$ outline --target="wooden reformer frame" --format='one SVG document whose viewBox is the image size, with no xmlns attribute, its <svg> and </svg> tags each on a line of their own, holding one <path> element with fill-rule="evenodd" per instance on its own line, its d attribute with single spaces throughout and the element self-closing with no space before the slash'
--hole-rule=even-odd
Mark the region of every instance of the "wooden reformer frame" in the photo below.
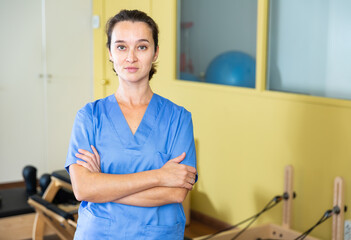
<svg viewBox="0 0 351 240">
<path fill-rule="evenodd" d="M 77 225 L 76 221 L 77 219 L 77 214 L 72 215 L 70 214 L 66 214 L 65 210 L 54 205 L 52 203 L 56 195 L 61 188 L 68 190 L 73 192 L 71 184 L 69 179 L 63 179 L 53 174 L 51 177 L 51 181 L 49 185 L 44 193 L 42 197 L 36 196 L 28 198 L 28 203 L 35 208 L 36 214 L 33 227 L 32 238 L 35 240 L 42 240 L 44 236 L 44 231 L 46 226 L 51 227 L 54 231 L 60 238 L 64 240 L 68 240 L 73 239 L 74 235 Z"/>
</svg>

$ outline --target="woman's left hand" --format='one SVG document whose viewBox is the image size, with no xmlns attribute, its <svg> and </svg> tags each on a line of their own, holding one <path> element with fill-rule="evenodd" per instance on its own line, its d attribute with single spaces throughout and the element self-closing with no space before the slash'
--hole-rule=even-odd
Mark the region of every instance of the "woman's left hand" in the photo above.
<svg viewBox="0 0 351 240">
<path fill-rule="evenodd" d="M 100 157 L 97 151 L 94 146 L 91 145 L 91 147 L 93 151 L 93 153 L 83 149 L 78 149 L 79 154 L 78 152 L 75 156 L 78 158 L 82 159 L 83 160 L 78 160 L 77 163 L 78 164 L 86 168 L 91 172 L 101 172 L 100 163 Z"/>
</svg>

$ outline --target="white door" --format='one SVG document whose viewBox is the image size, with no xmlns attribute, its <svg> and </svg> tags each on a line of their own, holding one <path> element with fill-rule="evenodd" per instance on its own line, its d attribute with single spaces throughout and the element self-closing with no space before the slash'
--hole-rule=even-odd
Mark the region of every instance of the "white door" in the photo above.
<svg viewBox="0 0 351 240">
<path fill-rule="evenodd" d="M 48 171 L 51 172 L 58 169 L 63 169 L 67 153 L 70 136 L 76 112 L 88 102 L 92 100 L 93 92 L 92 88 L 93 84 L 93 56 L 92 7 L 91 0 L 46 0 L 46 41 L 47 71 L 48 75 L 52 77 L 48 78 L 47 91 L 48 123 L 48 131 L 47 152 L 49 160 L 48 163 Z"/>
<path fill-rule="evenodd" d="M 0 43 L 0 112 L 1 116 L 0 129 L 0 182 L 7 182 L 16 181 L 22 179 L 21 174 L 23 166 L 30 164 L 36 166 L 41 166 L 44 162 L 43 143 L 44 145 L 44 93 L 43 82 L 39 75 L 42 71 L 41 52 L 41 0 L 35 0 L 28 1 L 24 0 L 0 0 L 0 28 L 1 32 Z"/>
<path fill-rule="evenodd" d="M 91 19 L 92 5 L 91 0 L 77 0 L 73 1 L 63 0 L 0 0 L 0 112 L 1 116 L 0 127 L 0 183 L 24 180 L 21 175 L 23 167 L 30 164 L 38 168 L 38 178 L 43 173 L 48 173 L 64 167 L 70 133 L 76 111 L 92 98 L 92 38 Z"/>
</svg>

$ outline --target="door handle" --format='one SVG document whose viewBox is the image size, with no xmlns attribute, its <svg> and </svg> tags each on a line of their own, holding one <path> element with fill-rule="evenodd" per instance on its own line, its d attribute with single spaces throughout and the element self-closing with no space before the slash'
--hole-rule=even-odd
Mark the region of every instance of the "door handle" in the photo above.
<svg viewBox="0 0 351 240">
<path fill-rule="evenodd" d="M 101 86 L 102 84 L 103 86 L 108 84 L 110 82 L 108 80 L 104 79 L 103 78 L 100 82 Z"/>
</svg>

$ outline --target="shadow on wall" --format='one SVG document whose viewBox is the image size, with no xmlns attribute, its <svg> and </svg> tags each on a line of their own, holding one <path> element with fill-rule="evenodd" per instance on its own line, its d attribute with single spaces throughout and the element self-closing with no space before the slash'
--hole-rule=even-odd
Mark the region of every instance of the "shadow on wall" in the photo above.
<svg viewBox="0 0 351 240">
<path fill-rule="evenodd" d="M 200 158 L 200 154 L 199 140 L 195 139 L 196 156 L 197 160 L 198 181 L 194 186 L 193 190 L 191 192 L 192 197 L 191 198 L 191 209 L 196 209 L 198 208 L 194 207 L 197 203 L 201 203 L 202 208 L 207 210 L 205 211 L 207 212 L 203 212 L 203 214 L 208 215 L 210 212 L 211 216 L 214 213 L 216 217 L 218 214 L 215 209 L 207 194 L 204 192 L 200 191 L 201 187 L 201 165 L 199 160 Z"/>
<path fill-rule="evenodd" d="M 215 217 L 219 215 L 216 211 L 213 204 L 212 203 L 208 197 L 209 196 L 205 193 L 197 190 L 196 184 L 191 194 L 195 197 L 192 197 L 191 200 L 191 204 L 193 207 L 196 203 L 197 202 L 201 202 L 201 204 L 206 210 L 206 212 L 203 212 L 203 214 L 208 215 L 208 213 L 215 213 Z M 194 208 L 192 207 L 191 207 L 192 209 Z"/>
</svg>

